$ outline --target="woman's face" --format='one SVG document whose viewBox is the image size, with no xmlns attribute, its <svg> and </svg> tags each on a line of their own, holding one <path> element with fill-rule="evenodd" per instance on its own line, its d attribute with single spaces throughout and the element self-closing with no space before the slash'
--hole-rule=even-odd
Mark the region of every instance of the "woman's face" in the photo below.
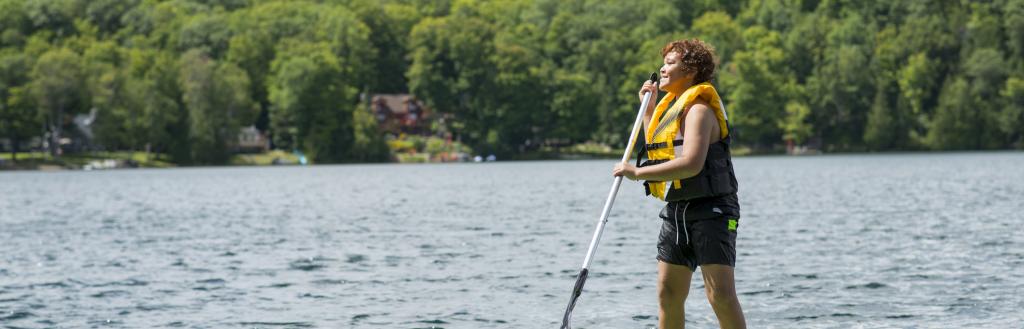
<svg viewBox="0 0 1024 329">
<path fill-rule="evenodd" d="M 669 92 L 678 93 L 684 91 L 686 86 L 691 83 L 694 76 L 694 72 L 687 72 L 681 60 L 681 54 L 672 50 L 664 56 L 664 63 L 660 70 L 661 77 L 659 83 L 659 89 Z"/>
</svg>

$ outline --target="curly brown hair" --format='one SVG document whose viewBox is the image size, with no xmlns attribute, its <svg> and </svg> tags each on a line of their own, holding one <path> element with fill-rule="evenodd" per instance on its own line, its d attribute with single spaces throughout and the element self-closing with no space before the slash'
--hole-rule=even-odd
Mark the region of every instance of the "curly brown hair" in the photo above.
<svg viewBox="0 0 1024 329">
<path fill-rule="evenodd" d="M 673 51 L 681 54 L 681 62 L 688 72 L 695 72 L 693 84 L 697 84 L 710 81 L 714 75 L 717 64 L 717 57 L 715 53 L 714 47 L 698 39 L 694 39 L 673 41 L 665 45 L 661 51 L 662 57 Z"/>
</svg>

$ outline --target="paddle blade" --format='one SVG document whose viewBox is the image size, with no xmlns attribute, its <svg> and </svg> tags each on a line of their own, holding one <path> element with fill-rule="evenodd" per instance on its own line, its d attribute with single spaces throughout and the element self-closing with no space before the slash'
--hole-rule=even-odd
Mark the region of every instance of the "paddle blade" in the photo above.
<svg viewBox="0 0 1024 329">
<path fill-rule="evenodd" d="M 571 298 L 564 314 L 561 329 L 571 329 L 570 322 L 571 314 L 576 304 L 577 300 L 580 296 L 584 285 L 588 275 L 588 269 L 585 268 L 580 271 L 572 293 Z"/>
</svg>

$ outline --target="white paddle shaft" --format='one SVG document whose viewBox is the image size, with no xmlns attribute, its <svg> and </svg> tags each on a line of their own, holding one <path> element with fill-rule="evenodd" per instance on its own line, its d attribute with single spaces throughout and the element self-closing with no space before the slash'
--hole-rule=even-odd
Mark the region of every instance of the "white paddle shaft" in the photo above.
<svg viewBox="0 0 1024 329">
<path fill-rule="evenodd" d="M 590 265 L 597 246 L 603 234 L 603 231 L 616 196 L 624 176 L 619 176 L 615 178 L 602 211 L 582 267 L 584 269 L 588 269 Z M 634 124 L 623 156 L 621 162 L 625 163 L 630 160 L 630 156 L 643 122 L 644 113 L 653 94 L 647 91 L 644 96 Z"/>
</svg>

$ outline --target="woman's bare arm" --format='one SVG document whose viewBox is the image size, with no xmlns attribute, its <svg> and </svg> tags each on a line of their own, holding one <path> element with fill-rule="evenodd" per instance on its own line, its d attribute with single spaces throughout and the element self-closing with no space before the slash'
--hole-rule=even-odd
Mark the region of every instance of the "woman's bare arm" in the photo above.
<svg viewBox="0 0 1024 329">
<path fill-rule="evenodd" d="M 684 122 L 685 127 L 683 136 L 685 141 L 681 155 L 667 162 L 656 165 L 636 168 L 636 179 L 656 181 L 665 181 L 688 178 L 699 174 L 703 167 L 714 129 L 718 124 L 712 109 L 704 102 L 693 104 L 686 114 Z"/>
</svg>

